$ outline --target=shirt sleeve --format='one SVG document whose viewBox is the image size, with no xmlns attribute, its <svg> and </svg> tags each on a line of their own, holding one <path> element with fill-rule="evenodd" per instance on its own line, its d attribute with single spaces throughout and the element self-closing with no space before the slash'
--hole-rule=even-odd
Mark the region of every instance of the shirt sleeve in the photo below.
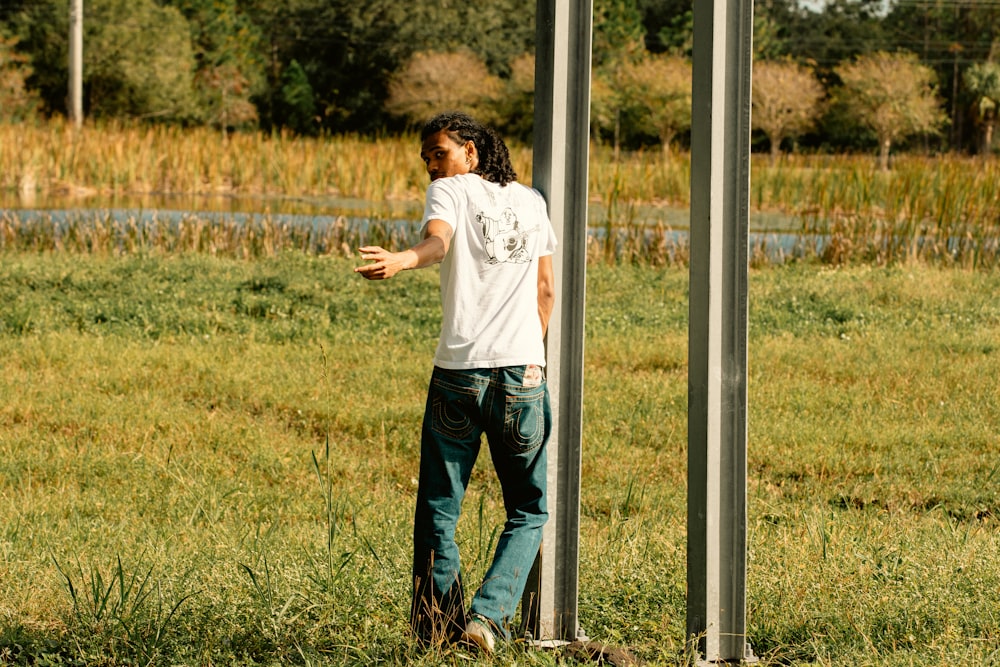
<svg viewBox="0 0 1000 667">
<path fill-rule="evenodd" d="M 536 190 L 540 219 L 544 221 L 542 232 L 544 237 L 539 254 L 539 256 L 546 256 L 554 254 L 558 243 L 554 228 L 548 215 L 547 208 L 547 204 L 543 196 Z"/>
<path fill-rule="evenodd" d="M 455 191 L 447 184 L 448 179 L 439 179 L 429 184 L 426 194 L 424 212 L 422 220 L 421 229 L 425 229 L 428 222 L 435 219 L 443 221 L 451 227 L 453 231 L 457 228 L 458 216 L 458 204 Z"/>
</svg>

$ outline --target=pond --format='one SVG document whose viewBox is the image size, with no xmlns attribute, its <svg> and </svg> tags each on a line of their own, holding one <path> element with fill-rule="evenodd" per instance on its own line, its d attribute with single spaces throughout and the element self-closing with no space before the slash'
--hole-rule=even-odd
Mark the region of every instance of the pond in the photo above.
<svg viewBox="0 0 1000 667">
<path fill-rule="evenodd" d="M 64 197 L 25 197 L 10 191 L 0 193 L 0 218 L 18 221 L 20 225 L 51 226 L 53 235 L 58 236 L 74 225 L 100 223 L 143 228 L 164 226 L 175 227 L 196 220 L 205 225 L 232 227 L 270 225 L 288 229 L 305 230 L 317 237 L 330 237 L 330 229 L 337 228 L 340 242 L 362 242 L 376 226 L 376 243 L 382 243 L 387 234 L 400 242 L 407 242 L 416 236 L 423 205 L 420 201 L 376 202 L 355 199 L 312 197 L 255 197 L 168 195 Z M 657 235 L 658 240 L 679 248 L 687 245 L 690 211 L 684 208 L 644 205 L 619 207 L 613 214 L 615 235 L 631 237 Z M 774 262 L 802 254 L 805 243 L 813 252 L 822 239 L 806 238 L 796 232 L 802 223 L 795 217 L 782 214 L 752 212 L 750 218 L 749 241 L 752 250 Z M 598 202 L 589 205 L 589 235 L 600 242 L 607 238 L 609 209 Z"/>
</svg>

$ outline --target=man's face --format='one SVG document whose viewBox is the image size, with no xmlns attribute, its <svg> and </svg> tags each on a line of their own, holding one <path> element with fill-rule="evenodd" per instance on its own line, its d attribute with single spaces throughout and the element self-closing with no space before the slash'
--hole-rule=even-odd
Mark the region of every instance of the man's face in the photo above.
<svg viewBox="0 0 1000 667">
<path fill-rule="evenodd" d="M 475 146 L 471 141 L 460 144 L 450 137 L 445 129 L 428 137 L 423 143 L 421 151 L 421 156 L 426 166 L 427 171 L 432 181 L 445 177 L 470 173 L 478 163 Z"/>
</svg>

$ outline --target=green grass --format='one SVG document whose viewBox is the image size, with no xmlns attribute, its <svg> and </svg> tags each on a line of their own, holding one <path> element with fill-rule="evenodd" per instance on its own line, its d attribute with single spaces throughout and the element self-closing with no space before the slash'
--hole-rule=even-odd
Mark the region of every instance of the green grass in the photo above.
<svg viewBox="0 0 1000 667">
<path fill-rule="evenodd" d="M 287 251 L 251 261 L 203 254 L 113 254 L 7 252 L 0 266 L 0 624 L 0 664 L 331 664 L 467 664 L 474 659 L 465 651 L 422 652 L 406 638 L 411 520 L 419 425 L 438 323 L 436 271 L 412 272 L 378 285 L 354 277 L 350 260 Z M 804 264 L 751 271 L 749 463 L 749 638 L 764 664 L 877 665 L 975 665 L 1000 663 L 1000 391 L 1000 274 L 924 267 L 839 268 Z M 595 265 L 588 274 L 580 604 L 582 628 L 593 638 L 624 647 L 654 664 L 682 664 L 685 618 L 685 550 L 687 270 Z M 477 467 L 459 531 L 470 582 L 483 573 L 503 512 L 486 458 Z M 483 664 L 554 665 L 558 656 L 516 647 Z"/>
</svg>

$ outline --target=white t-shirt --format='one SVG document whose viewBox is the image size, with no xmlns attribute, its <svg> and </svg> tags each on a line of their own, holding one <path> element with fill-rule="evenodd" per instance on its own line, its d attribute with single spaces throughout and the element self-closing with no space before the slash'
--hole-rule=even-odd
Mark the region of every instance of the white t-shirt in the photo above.
<svg viewBox="0 0 1000 667">
<path fill-rule="evenodd" d="M 434 361 L 435 365 L 449 369 L 491 368 L 530 364 L 545 366 L 543 337 L 538 311 L 538 257 L 554 254 L 557 243 L 544 200 L 538 191 L 515 182 L 502 187 L 475 174 L 466 174 L 436 180 L 428 187 L 422 225 L 433 219 L 441 220 L 451 226 L 454 232 L 448 252 L 441 264 L 442 329 Z"/>
</svg>

